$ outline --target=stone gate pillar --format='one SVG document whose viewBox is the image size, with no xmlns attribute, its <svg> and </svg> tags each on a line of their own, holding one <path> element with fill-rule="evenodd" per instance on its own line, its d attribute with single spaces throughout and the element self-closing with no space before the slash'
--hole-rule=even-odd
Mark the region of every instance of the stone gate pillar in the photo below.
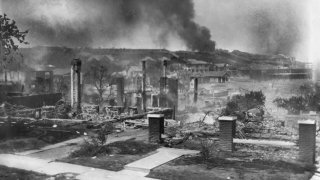
<svg viewBox="0 0 320 180">
<path fill-rule="evenodd" d="M 303 121 L 298 121 L 299 127 L 299 139 L 298 143 L 299 147 L 299 157 L 300 161 L 304 162 L 308 164 L 313 165 L 315 162 L 316 141 L 316 124 L 315 120 L 305 120 Z"/>
<path fill-rule="evenodd" d="M 220 138 L 219 136 L 220 141 L 220 145 L 221 149 L 225 151 L 229 151 L 233 152 L 234 150 L 233 138 L 235 137 L 236 129 L 236 120 L 237 118 L 233 116 L 223 116 L 218 118 L 219 122 L 220 132 Z"/>
<path fill-rule="evenodd" d="M 164 132 L 164 114 L 148 114 L 147 116 L 149 124 L 149 142 L 154 143 L 162 143 L 163 141 L 162 137 L 161 139 L 161 134 L 165 133 Z"/>
</svg>

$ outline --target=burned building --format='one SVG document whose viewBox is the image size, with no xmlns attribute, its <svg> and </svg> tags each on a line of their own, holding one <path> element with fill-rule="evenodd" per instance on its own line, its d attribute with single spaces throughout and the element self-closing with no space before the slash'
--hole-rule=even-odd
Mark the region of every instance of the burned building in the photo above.
<svg viewBox="0 0 320 180">
<path fill-rule="evenodd" d="M 53 71 L 31 71 L 26 73 L 26 83 L 28 91 L 33 94 L 42 94 L 53 93 L 54 88 L 53 77 Z"/>
</svg>

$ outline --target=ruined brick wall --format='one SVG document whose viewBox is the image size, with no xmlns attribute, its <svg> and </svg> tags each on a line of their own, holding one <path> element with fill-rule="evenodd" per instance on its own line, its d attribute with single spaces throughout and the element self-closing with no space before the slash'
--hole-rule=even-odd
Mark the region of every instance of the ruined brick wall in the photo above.
<svg viewBox="0 0 320 180">
<path fill-rule="evenodd" d="M 38 95 L 24 96 L 8 97 L 7 102 L 11 104 L 20 105 L 22 105 L 31 108 L 39 108 L 45 105 L 48 106 L 53 106 L 62 98 L 62 94 L 60 93 L 54 93 L 52 94 L 44 94 Z"/>
</svg>

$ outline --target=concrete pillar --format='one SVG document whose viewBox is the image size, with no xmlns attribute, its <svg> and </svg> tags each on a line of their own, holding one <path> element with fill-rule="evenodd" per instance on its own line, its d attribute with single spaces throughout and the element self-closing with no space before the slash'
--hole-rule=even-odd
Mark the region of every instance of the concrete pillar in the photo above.
<svg viewBox="0 0 320 180">
<path fill-rule="evenodd" d="M 147 108 L 146 101 L 147 103 L 146 90 L 146 62 L 144 59 L 142 62 L 142 109 L 145 113 L 146 111 L 146 106 Z"/>
<path fill-rule="evenodd" d="M 315 159 L 316 141 L 316 124 L 314 120 L 306 120 L 302 121 L 298 121 L 299 127 L 299 139 L 298 143 L 299 147 L 299 160 L 307 164 L 312 165 L 315 163 Z"/>
<path fill-rule="evenodd" d="M 220 144 L 221 150 L 225 151 L 229 151 L 233 152 L 234 150 L 233 138 L 235 137 L 236 127 L 236 120 L 237 118 L 233 116 L 223 116 L 218 118 L 219 122 L 220 130 L 220 135 L 219 140 L 220 138 Z"/>
<path fill-rule="evenodd" d="M 198 78 L 194 78 L 194 97 L 193 102 L 196 103 L 197 103 L 198 95 Z"/>
<path fill-rule="evenodd" d="M 164 114 L 148 114 L 147 116 L 149 124 L 149 142 L 154 143 L 162 143 L 163 141 L 162 137 L 161 139 L 161 134 L 165 133 L 164 132 Z"/>
</svg>

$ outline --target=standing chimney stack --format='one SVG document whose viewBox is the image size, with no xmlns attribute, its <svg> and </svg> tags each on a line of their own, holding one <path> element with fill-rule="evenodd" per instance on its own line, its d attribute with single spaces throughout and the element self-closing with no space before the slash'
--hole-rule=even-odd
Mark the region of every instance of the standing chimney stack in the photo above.
<svg viewBox="0 0 320 180">
<path fill-rule="evenodd" d="M 81 66 L 82 63 L 80 59 L 73 59 L 71 63 L 71 103 L 73 110 L 74 110 L 78 113 L 81 113 L 81 94 L 82 96 L 81 87 L 82 87 Z"/>
<path fill-rule="evenodd" d="M 145 113 L 147 108 L 146 101 L 146 61 L 144 60 L 142 60 L 142 109 Z"/>
</svg>

